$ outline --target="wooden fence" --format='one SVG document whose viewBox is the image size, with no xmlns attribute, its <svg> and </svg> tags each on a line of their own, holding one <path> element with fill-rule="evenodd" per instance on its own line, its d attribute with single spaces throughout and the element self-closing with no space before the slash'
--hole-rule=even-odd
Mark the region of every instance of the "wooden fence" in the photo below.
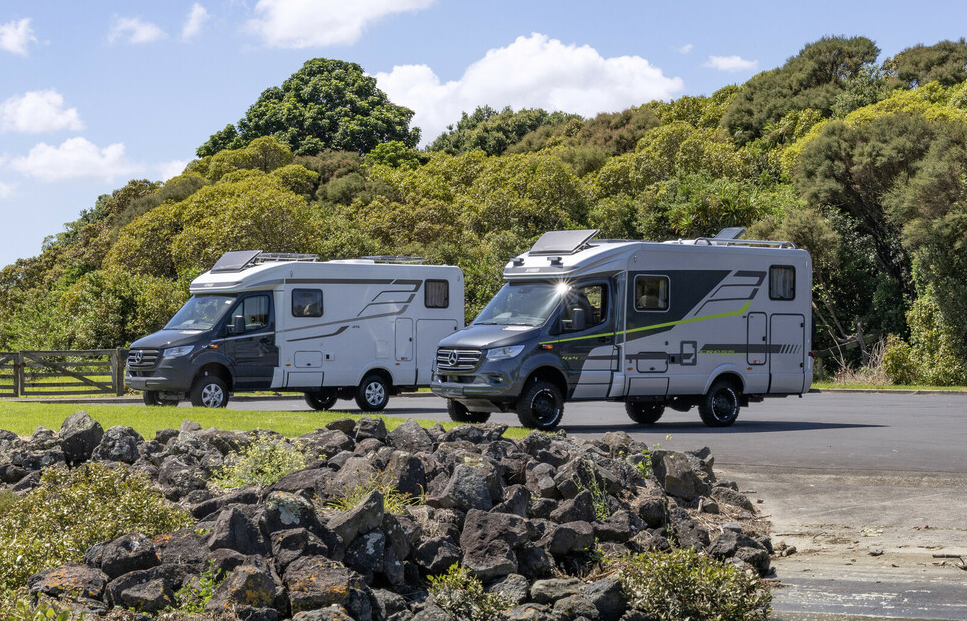
<svg viewBox="0 0 967 621">
<path fill-rule="evenodd" d="M 104 350 L 52 351 L 28 351 L 0 353 L 0 397 L 48 397 L 108 395 L 122 396 L 124 389 L 123 376 L 127 353 L 125 349 Z"/>
</svg>

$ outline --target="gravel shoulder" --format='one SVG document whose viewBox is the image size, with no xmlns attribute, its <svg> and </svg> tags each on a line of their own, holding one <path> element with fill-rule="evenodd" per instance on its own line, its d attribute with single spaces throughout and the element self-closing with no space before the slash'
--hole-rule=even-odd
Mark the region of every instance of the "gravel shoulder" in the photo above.
<svg viewBox="0 0 967 621">
<path fill-rule="evenodd" d="M 967 619 L 967 475 L 943 473 L 855 471 L 725 465 L 715 465 L 719 478 L 735 480 L 772 524 L 772 545 L 795 547 L 795 554 L 777 557 L 772 563 L 781 586 L 774 590 L 774 618 L 783 621 L 832 618 L 845 619 L 843 615 L 898 619 Z"/>
</svg>

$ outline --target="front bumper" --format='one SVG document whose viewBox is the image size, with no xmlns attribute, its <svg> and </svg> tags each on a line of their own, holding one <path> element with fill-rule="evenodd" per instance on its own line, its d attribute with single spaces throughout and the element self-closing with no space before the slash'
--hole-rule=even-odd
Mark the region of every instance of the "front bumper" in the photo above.
<svg viewBox="0 0 967 621">
<path fill-rule="evenodd" d="M 139 390 L 150 390 L 187 393 L 190 391 L 194 375 L 194 366 L 184 357 L 164 358 L 154 367 L 149 369 L 132 369 L 129 365 L 126 369 L 124 381 L 128 388 Z"/>
</svg>

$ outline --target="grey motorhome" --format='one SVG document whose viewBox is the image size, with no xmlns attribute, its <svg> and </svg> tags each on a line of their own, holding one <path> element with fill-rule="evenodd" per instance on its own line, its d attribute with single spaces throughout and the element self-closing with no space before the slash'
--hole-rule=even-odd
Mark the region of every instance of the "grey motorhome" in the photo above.
<svg viewBox="0 0 967 621">
<path fill-rule="evenodd" d="M 144 402 L 150 405 L 173 405 L 186 398 L 195 406 L 224 407 L 233 391 L 269 389 L 304 393 L 307 403 L 317 410 L 330 409 L 338 398 L 355 399 L 361 410 L 382 411 L 390 395 L 428 385 L 438 342 L 464 325 L 464 280 L 458 267 L 414 264 L 399 257 L 319 262 L 313 255 L 266 254 L 256 250 L 225 253 L 209 271 L 196 278 L 190 285 L 191 298 L 162 330 L 132 343 L 127 361 L 125 385 L 143 391 Z"/>
<path fill-rule="evenodd" d="M 547 232 L 528 252 L 511 260 L 503 270 L 504 286 L 470 326 L 440 341 L 431 391 L 448 399 L 449 416 L 456 421 L 483 422 L 494 412 L 515 411 L 523 426 L 551 430 L 561 421 L 564 401 L 606 400 L 624 402 L 628 417 L 640 424 L 656 423 L 667 407 L 684 412 L 696 405 L 706 426 L 727 427 L 736 420 L 740 407 L 773 396 L 802 395 L 811 385 L 811 258 L 791 243 L 735 239 L 744 229 L 723 230 L 717 237 L 659 243 L 621 240 L 595 240 L 596 230 Z"/>
</svg>

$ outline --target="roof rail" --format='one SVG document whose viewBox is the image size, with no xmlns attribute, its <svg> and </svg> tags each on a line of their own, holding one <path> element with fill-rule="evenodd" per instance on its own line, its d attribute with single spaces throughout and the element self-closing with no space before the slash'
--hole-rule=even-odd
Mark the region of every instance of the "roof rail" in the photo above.
<svg viewBox="0 0 967 621">
<path fill-rule="evenodd" d="M 279 261 L 304 261 L 313 262 L 318 260 L 318 255 L 314 254 L 286 253 L 266 253 L 264 252 L 257 255 L 252 261 L 257 264 L 261 263 Z"/>
<path fill-rule="evenodd" d="M 704 242 L 708 245 L 739 246 L 750 246 L 773 247 L 793 249 L 797 248 L 793 242 L 787 241 L 763 240 L 731 239 L 700 237 L 693 240 L 697 246 L 700 242 Z"/>
<path fill-rule="evenodd" d="M 362 257 L 360 258 L 370 260 L 376 263 L 401 264 L 424 264 L 424 258 L 417 256 L 391 255 L 371 255 Z"/>
</svg>

